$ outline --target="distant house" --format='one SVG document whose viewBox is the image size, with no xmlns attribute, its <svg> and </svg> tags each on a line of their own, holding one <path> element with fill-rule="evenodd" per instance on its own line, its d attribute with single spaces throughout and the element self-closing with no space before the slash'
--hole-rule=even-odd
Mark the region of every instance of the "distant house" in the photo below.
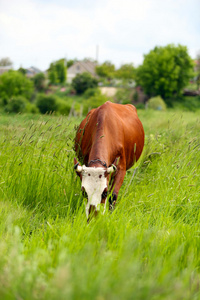
<svg viewBox="0 0 200 300">
<path fill-rule="evenodd" d="M 79 61 L 75 62 L 72 66 L 67 69 L 67 82 L 70 83 L 71 83 L 73 79 L 77 74 L 81 74 L 85 72 L 90 73 L 92 77 L 97 77 L 96 71 L 95 69 L 97 64 L 94 62 L 92 62 L 88 60 L 86 61 Z"/>
<path fill-rule="evenodd" d="M 34 76 L 39 73 L 43 73 L 42 72 L 41 70 L 37 68 L 32 66 L 33 67 L 31 67 L 27 69 L 25 69 L 26 71 L 26 76 L 29 77 L 29 78 Z"/>
<path fill-rule="evenodd" d="M 6 72 L 7 72 L 12 69 L 12 66 L 0 66 L 0 75 L 1 75 Z"/>
</svg>

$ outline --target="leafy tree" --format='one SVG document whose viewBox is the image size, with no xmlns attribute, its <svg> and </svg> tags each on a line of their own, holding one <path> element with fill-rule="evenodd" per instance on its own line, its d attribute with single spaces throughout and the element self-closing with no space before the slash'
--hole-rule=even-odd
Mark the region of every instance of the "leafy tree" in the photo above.
<svg viewBox="0 0 200 300">
<path fill-rule="evenodd" d="M 71 60 L 67 60 L 67 68 L 71 67 L 76 61 L 76 59 L 69 59 Z"/>
<path fill-rule="evenodd" d="M 12 62 L 10 59 L 11 58 L 5 57 L 7 58 L 2 58 L 0 61 L 0 66 L 12 66 L 13 63 Z"/>
<path fill-rule="evenodd" d="M 37 74 L 33 77 L 34 85 L 37 91 L 43 91 L 45 88 L 45 77 L 44 73 L 39 73 Z"/>
<path fill-rule="evenodd" d="M 193 65 L 192 60 L 188 54 L 187 47 L 180 45 L 176 46 L 172 45 L 168 45 L 165 47 L 156 47 L 152 50 L 148 54 L 144 56 L 144 60 L 142 65 L 138 68 L 137 73 L 137 84 L 141 85 L 147 95 L 152 96 L 160 95 L 164 99 L 172 97 L 174 95 L 180 95 L 182 90 L 187 84 L 192 75 L 193 69 Z"/>
<path fill-rule="evenodd" d="M 114 64 L 113 64 L 109 61 L 105 61 L 102 65 L 96 66 L 96 71 L 97 73 L 100 77 L 109 79 L 109 80 L 113 78 L 114 76 L 115 71 L 115 67 Z"/>
<path fill-rule="evenodd" d="M 50 64 L 50 67 L 48 71 L 48 75 L 50 82 L 50 83 L 54 84 L 61 83 L 65 83 L 66 79 L 66 72 L 65 59 L 61 59 L 57 61 Z"/>
<path fill-rule="evenodd" d="M 97 87 L 98 83 L 97 79 L 93 78 L 90 74 L 85 72 L 86 73 L 79 74 L 78 73 L 74 79 L 73 77 L 72 83 L 72 87 L 76 90 L 77 94 L 81 94 L 85 92 L 86 90 L 90 88 L 94 88 Z"/>
<path fill-rule="evenodd" d="M 55 67 L 53 63 L 52 62 L 48 71 L 48 77 L 51 84 L 56 84 L 58 83 L 58 79 L 57 74 Z"/>
<path fill-rule="evenodd" d="M 55 63 L 55 67 L 57 74 L 57 76 L 59 83 L 65 83 L 66 81 L 66 70 L 65 61 L 66 60 L 62 59 L 60 60 Z"/>
<path fill-rule="evenodd" d="M 21 66 L 18 70 L 18 72 L 20 72 L 24 75 L 26 75 L 26 69 L 22 68 Z"/>
<path fill-rule="evenodd" d="M 3 73 L 0 77 L 0 98 L 5 99 L 9 99 L 13 96 L 23 96 L 29 100 L 33 92 L 33 82 L 32 82 L 21 73 L 17 71 L 10 71 Z"/>
<path fill-rule="evenodd" d="M 200 51 L 197 55 L 196 62 L 196 68 L 195 66 L 196 72 L 196 76 L 197 90 L 199 90 L 200 86 Z"/>
<path fill-rule="evenodd" d="M 133 64 L 126 64 L 122 65 L 118 70 L 116 70 L 115 74 L 116 78 L 128 80 L 135 79 L 135 74 L 136 72 L 134 67 Z"/>
</svg>

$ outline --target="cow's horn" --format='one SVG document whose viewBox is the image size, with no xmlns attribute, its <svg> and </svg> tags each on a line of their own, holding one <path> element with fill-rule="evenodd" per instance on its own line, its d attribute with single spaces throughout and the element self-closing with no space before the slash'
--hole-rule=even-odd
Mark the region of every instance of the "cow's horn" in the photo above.
<svg viewBox="0 0 200 300">
<path fill-rule="evenodd" d="M 115 172 L 117 168 L 113 163 L 112 166 L 111 166 L 107 168 L 107 172 L 108 174 L 111 173 Z"/>
<path fill-rule="evenodd" d="M 83 167 L 78 164 L 80 163 L 78 163 L 74 166 L 74 170 L 75 168 L 76 172 L 80 173 L 81 171 L 82 173 Z"/>
</svg>

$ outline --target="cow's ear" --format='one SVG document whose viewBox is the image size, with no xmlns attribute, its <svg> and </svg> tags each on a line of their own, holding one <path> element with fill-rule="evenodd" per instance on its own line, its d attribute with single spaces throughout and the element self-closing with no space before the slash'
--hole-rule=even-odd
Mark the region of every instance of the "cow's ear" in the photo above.
<svg viewBox="0 0 200 300">
<path fill-rule="evenodd" d="M 78 167 L 78 163 L 79 164 L 77 159 L 76 158 L 75 156 L 74 158 L 74 168 L 75 170 L 77 165 Z"/>
</svg>

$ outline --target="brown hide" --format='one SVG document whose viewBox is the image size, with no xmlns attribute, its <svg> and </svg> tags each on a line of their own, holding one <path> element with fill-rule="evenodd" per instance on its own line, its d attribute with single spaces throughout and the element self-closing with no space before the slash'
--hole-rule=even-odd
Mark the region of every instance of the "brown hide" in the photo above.
<svg viewBox="0 0 200 300">
<path fill-rule="evenodd" d="M 107 102 L 99 107 L 90 111 L 86 117 L 81 123 L 77 131 L 75 142 L 75 150 L 80 160 L 87 166 L 90 161 L 97 159 L 99 159 L 104 162 L 109 166 L 115 162 L 118 157 L 120 158 L 117 167 L 117 171 L 115 175 L 113 185 L 114 189 L 114 193 L 117 197 L 120 188 L 123 182 L 126 171 L 128 169 L 138 160 L 142 152 L 144 144 L 144 132 L 142 124 L 137 115 L 136 108 L 132 105 L 128 104 L 128 105 L 115 104 L 110 102 Z M 103 167 L 98 162 L 94 164 L 90 164 L 90 166 Z"/>
</svg>

